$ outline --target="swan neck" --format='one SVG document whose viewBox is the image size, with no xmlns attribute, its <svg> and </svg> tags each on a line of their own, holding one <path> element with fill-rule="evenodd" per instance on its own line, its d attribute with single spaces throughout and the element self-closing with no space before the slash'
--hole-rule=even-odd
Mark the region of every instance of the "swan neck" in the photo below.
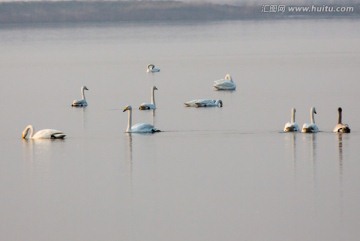
<svg viewBox="0 0 360 241">
<path fill-rule="evenodd" d="M 153 87 L 151 95 L 151 103 L 155 105 L 155 90 Z"/>
<path fill-rule="evenodd" d="M 338 124 L 341 124 L 342 122 L 342 113 L 339 109 L 338 114 Z"/>
<path fill-rule="evenodd" d="M 295 121 L 295 111 L 293 108 L 292 111 L 291 122 L 294 123 Z"/>
<path fill-rule="evenodd" d="M 33 126 L 30 126 L 30 138 L 32 138 L 34 133 L 34 129 Z"/>
<path fill-rule="evenodd" d="M 22 138 L 27 139 L 31 139 L 33 136 L 34 130 L 32 125 L 28 125 L 25 129 L 26 135 Z"/>
<path fill-rule="evenodd" d="M 132 109 L 128 110 L 128 121 L 127 130 L 125 131 L 130 132 L 132 123 L 132 110 L 130 110 Z"/>
<path fill-rule="evenodd" d="M 85 100 L 85 90 L 86 89 L 82 88 L 82 99 Z"/>
<path fill-rule="evenodd" d="M 311 123 L 314 124 L 315 122 L 314 115 L 314 111 L 315 110 L 311 109 Z"/>
</svg>

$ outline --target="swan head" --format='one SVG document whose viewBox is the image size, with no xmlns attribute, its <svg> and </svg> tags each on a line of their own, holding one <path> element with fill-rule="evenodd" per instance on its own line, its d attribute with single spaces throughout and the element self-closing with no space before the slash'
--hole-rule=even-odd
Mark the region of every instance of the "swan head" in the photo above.
<svg viewBox="0 0 360 241">
<path fill-rule="evenodd" d="M 89 90 L 86 86 L 82 86 L 82 90 Z"/>
<path fill-rule="evenodd" d="M 223 103 L 222 100 L 217 100 L 216 102 L 219 107 L 223 107 Z"/>
<path fill-rule="evenodd" d="M 230 80 L 231 82 L 232 78 L 230 74 L 226 74 L 225 77 L 226 80 Z"/>
<path fill-rule="evenodd" d="M 155 68 L 155 65 L 153 64 L 149 64 L 147 67 L 147 69 L 151 69 Z"/>
<path fill-rule="evenodd" d="M 340 112 L 342 112 L 342 108 L 340 107 L 338 108 L 338 112 L 342 113 Z"/>
<path fill-rule="evenodd" d="M 312 113 L 317 114 L 315 107 L 312 107 L 311 110 Z"/>
<path fill-rule="evenodd" d="M 26 126 L 22 133 L 22 138 L 24 139 L 28 139 L 28 137 L 30 133 L 29 134 L 30 131 L 33 127 L 31 125 L 27 125 L 29 126 Z"/>
<path fill-rule="evenodd" d="M 158 90 L 159 89 L 155 86 L 154 85 L 152 89 L 154 90 Z"/>
<path fill-rule="evenodd" d="M 125 107 L 123 111 L 124 112 L 129 110 L 130 112 L 132 109 L 133 108 L 129 105 Z"/>
</svg>

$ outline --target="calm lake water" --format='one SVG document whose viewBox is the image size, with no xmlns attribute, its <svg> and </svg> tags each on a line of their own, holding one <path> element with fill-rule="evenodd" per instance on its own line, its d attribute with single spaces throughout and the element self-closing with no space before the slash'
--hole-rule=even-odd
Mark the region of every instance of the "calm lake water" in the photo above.
<svg viewBox="0 0 360 241">
<path fill-rule="evenodd" d="M 360 20 L 291 20 L 287 21 L 246 21 L 199 23 L 137 23 L 78 25 L 0 26 L 0 125 L 2 136 L 0 143 L 0 240 L 13 241 L 85 241 L 111 240 L 138 241 L 237 241 L 241 240 L 272 241 L 356 241 L 360 235 L 360 93 Z M 282 134 L 283 125 L 290 120 L 290 108 L 296 107 L 299 126 L 308 121 L 311 106 L 317 109 L 316 122 L 322 132 L 315 134 Z M 37 129 L 50 128 L 62 130 L 68 135 L 64 141 L 23 141 L 20 133 L 29 123 Z M 126 134 L 127 114 L 121 111 L 128 104 L 134 107 L 133 121 L 154 123 L 163 132 L 150 135 Z M 185 108 L 183 102 L 198 98 L 223 99 L 223 108 Z M 229 72 L 237 84 L 237 91 L 220 93 L 212 88 L 213 81 L 224 77 Z M 343 122 L 350 124 L 352 133 L 341 135 L 331 133 L 337 121 L 337 109 L 340 105 L 343 109 Z M 154 112 L 136 110 L 140 103 L 150 100 L 150 87 L 157 85 L 156 98 L 158 109 Z M 84 84 L 90 89 L 86 93 L 89 106 L 83 109 L 71 108 L 71 100 L 80 98 L 80 88 Z M 162 69 L 160 73 L 147 74 L 145 68 L 152 62 Z"/>
</svg>

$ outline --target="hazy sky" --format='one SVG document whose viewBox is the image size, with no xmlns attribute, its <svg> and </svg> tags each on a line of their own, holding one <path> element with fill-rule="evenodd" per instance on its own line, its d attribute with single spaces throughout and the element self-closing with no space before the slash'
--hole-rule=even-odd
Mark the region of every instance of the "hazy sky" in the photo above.
<svg viewBox="0 0 360 241">
<path fill-rule="evenodd" d="M 255 4 L 261 5 L 266 4 L 279 4 L 279 3 L 296 5 L 303 4 L 314 4 L 319 5 L 323 4 L 348 5 L 352 3 L 360 3 L 360 0 L 140 0 L 142 1 L 172 1 L 189 2 L 193 2 L 193 3 L 197 2 L 204 3 L 208 2 L 222 4 L 241 5 L 245 3 L 248 4 L 250 3 Z M 0 0 L 0 2 L 23 2 L 40 1 L 44 1 L 42 0 Z M 83 1 L 134 1 L 138 2 L 139 0 L 80 0 Z M 76 1 L 74 0 L 44 0 L 47 1 Z"/>
</svg>

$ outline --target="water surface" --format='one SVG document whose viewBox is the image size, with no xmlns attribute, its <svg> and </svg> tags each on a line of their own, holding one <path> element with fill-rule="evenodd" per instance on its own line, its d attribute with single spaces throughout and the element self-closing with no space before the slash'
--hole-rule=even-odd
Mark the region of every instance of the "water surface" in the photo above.
<svg viewBox="0 0 360 241">
<path fill-rule="evenodd" d="M 0 26 L 0 67 L 1 79 L 0 98 L 1 150 L 0 173 L 0 240 L 157 240 L 260 240 L 328 240 L 357 240 L 359 236 L 360 214 L 359 172 L 360 116 L 357 105 L 359 101 L 360 22 L 351 20 L 298 20 L 294 21 L 260 21 L 195 23 L 107 24 L 80 25 Z M 316 106 L 318 114 L 314 117 L 321 131 L 316 134 L 281 134 L 284 123 L 290 120 L 290 108 L 296 107 L 299 126 L 309 121 L 310 106 Z M 23 141 L 20 134 L 27 124 L 33 124 L 35 129 L 52 128 L 63 130 L 69 135 L 62 141 Z M 152 135 L 124 134 L 128 115 L 121 110 L 130 103 L 134 109 L 134 121 L 154 123 L 163 132 Z M 204 109 L 185 108 L 183 102 L 197 98 L 223 99 L 224 107 Z M 234 92 L 213 91 L 212 82 L 223 77 L 227 72 L 231 74 L 238 87 Z M 331 132 L 337 121 L 337 109 L 340 105 L 343 109 L 343 121 L 351 125 L 352 134 L 338 135 Z M 158 109 L 154 112 L 136 110 L 139 104 L 150 99 L 150 87 L 157 85 L 156 98 Z M 90 89 L 86 94 L 89 106 L 83 110 L 70 107 L 73 99 L 79 98 L 82 84 Z M 145 69 L 150 62 L 162 68 L 160 73 L 146 74 Z"/>
</svg>

